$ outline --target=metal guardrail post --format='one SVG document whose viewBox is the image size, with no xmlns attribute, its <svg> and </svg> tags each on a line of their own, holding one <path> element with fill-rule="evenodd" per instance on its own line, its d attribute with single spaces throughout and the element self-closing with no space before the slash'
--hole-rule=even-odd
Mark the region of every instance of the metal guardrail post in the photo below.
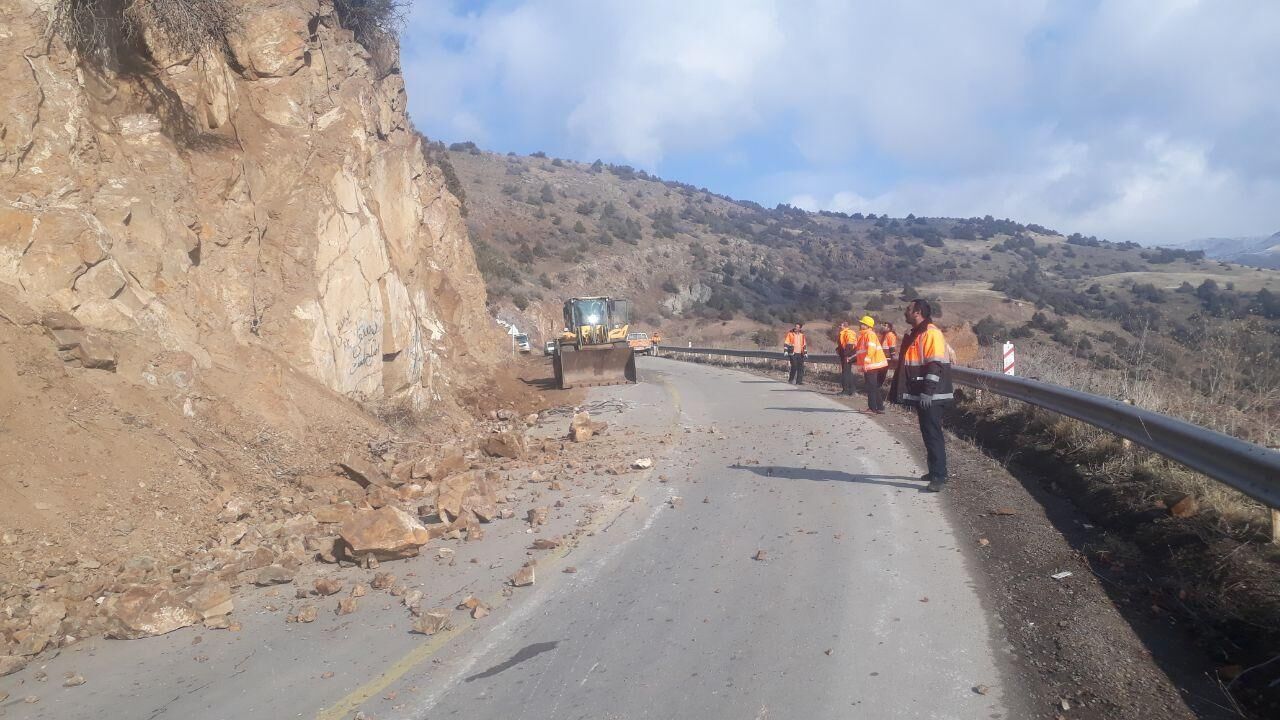
<svg viewBox="0 0 1280 720">
<path fill-rule="evenodd" d="M 1190 423 L 1107 398 L 1044 382 L 953 365 L 952 371 L 955 384 L 988 391 L 1069 417 L 1105 430 L 1201 473 L 1254 499 L 1270 509 L 1272 542 L 1280 543 L 1280 452 Z M 767 359 L 785 359 L 785 353 L 733 349 L 662 346 L 672 354 L 712 355 Z M 809 355 L 808 361 L 817 364 L 838 364 L 837 355 Z"/>
</svg>

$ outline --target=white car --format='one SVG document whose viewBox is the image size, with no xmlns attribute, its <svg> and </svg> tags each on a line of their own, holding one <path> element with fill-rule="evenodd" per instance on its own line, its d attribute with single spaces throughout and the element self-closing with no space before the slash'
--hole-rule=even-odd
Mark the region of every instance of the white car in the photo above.
<svg viewBox="0 0 1280 720">
<path fill-rule="evenodd" d="M 512 336 L 516 347 L 520 352 L 531 352 L 531 344 L 528 335 L 524 334 L 519 334 Z"/>
</svg>

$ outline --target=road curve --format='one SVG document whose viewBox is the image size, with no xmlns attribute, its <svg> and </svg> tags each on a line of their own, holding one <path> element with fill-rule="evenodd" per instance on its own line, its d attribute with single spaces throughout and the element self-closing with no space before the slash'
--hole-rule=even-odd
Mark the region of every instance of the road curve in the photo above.
<svg viewBox="0 0 1280 720">
<path fill-rule="evenodd" d="M 647 496 L 641 510 L 624 516 L 579 562 L 578 574 L 554 576 L 482 641 L 442 659 L 403 716 L 418 718 L 996 718 L 1017 716 L 1018 694 L 1002 672 L 975 585 L 935 495 L 920 493 L 922 468 L 911 452 L 871 420 L 824 395 L 745 373 L 660 359 L 644 359 L 640 366 L 646 385 L 595 390 L 595 397 L 641 398 L 646 391 L 675 406 L 676 440 L 655 471 L 666 477 L 640 488 Z M 662 500 L 680 496 L 676 508 Z"/>
</svg>

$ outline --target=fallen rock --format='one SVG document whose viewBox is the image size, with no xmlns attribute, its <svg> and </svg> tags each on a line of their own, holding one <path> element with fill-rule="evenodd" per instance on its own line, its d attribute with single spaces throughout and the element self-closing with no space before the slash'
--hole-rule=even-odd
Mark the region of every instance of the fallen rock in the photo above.
<svg viewBox="0 0 1280 720">
<path fill-rule="evenodd" d="M 489 479 L 482 473 L 474 471 L 451 476 L 440 482 L 436 500 L 436 508 L 440 518 L 452 523 L 464 517 L 473 517 L 482 522 L 489 522 L 498 516 L 497 499 Z"/>
<path fill-rule="evenodd" d="M 426 479 L 438 482 L 451 475 L 466 469 L 468 464 L 464 454 L 460 448 L 449 448 L 441 457 L 433 463 L 426 460 L 421 460 L 414 464 L 413 477 Z"/>
<path fill-rule="evenodd" d="M 558 548 L 561 544 L 560 538 L 537 538 L 532 545 L 532 549 L 543 550 L 549 550 Z"/>
<path fill-rule="evenodd" d="M 424 594 L 419 590 L 414 589 L 406 591 L 402 599 L 404 605 L 412 610 L 415 606 L 419 606 L 424 596 Z"/>
<path fill-rule="evenodd" d="M 1188 518 L 1194 516 L 1199 513 L 1200 507 L 1198 501 L 1192 495 L 1184 495 L 1169 507 L 1169 514 L 1174 517 L 1179 518 Z"/>
<path fill-rule="evenodd" d="M 331 524 L 336 523 L 340 523 L 350 518 L 354 513 L 355 507 L 349 502 L 344 502 L 337 504 L 318 507 L 311 510 L 311 513 L 318 523 Z"/>
<path fill-rule="evenodd" d="M 425 635 L 433 635 L 438 632 L 444 630 L 448 627 L 450 611 L 446 609 L 433 609 L 422 614 L 415 622 L 413 626 L 413 631 Z"/>
<path fill-rule="evenodd" d="M 653 460 L 650 458 L 640 458 L 633 461 L 632 466 L 633 469 L 649 469 L 653 467 Z"/>
<path fill-rule="evenodd" d="M 594 437 L 596 433 L 596 423 L 591 422 L 591 413 L 579 413 L 575 414 L 568 424 L 568 437 L 574 442 L 585 442 Z"/>
<path fill-rule="evenodd" d="M 11 655 L 0 655 L 0 677 L 6 676 L 13 673 L 21 670 L 26 667 L 27 661 L 25 658 Z"/>
<path fill-rule="evenodd" d="M 352 517 L 340 524 L 339 534 L 348 545 L 354 557 L 372 556 L 378 560 L 396 559 L 416 556 L 421 546 L 426 544 L 430 539 L 427 529 L 418 520 L 396 507 L 384 507 L 374 510 L 357 510 Z"/>
<path fill-rule="evenodd" d="M 527 511 L 527 522 L 532 526 L 540 526 L 546 524 L 548 518 L 549 508 L 545 506 L 532 508 Z"/>
<path fill-rule="evenodd" d="M 300 609 L 296 617 L 298 623 L 310 623 L 315 621 L 318 617 L 318 609 L 316 606 L 308 604 Z"/>
<path fill-rule="evenodd" d="M 519 459 L 524 457 L 526 453 L 526 442 L 523 432 L 512 429 L 501 432 L 491 434 L 483 440 L 480 448 L 486 455 L 510 459 Z"/>
<path fill-rule="evenodd" d="M 118 594 L 112 595 L 103 603 L 103 614 L 106 619 L 106 637 L 120 639 L 133 639 L 164 634 L 199 622 L 204 618 L 189 607 L 174 593 L 163 587 L 135 585 Z"/>
<path fill-rule="evenodd" d="M 364 597 L 367 593 L 368 589 L 363 583 L 358 583 L 351 589 L 350 597 L 355 598 Z"/>
<path fill-rule="evenodd" d="M 337 593 L 344 587 L 344 581 L 333 578 L 320 578 L 314 581 L 313 586 L 317 594 L 321 596 L 329 596 Z"/>
<path fill-rule="evenodd" d="M 86 683 L 86 679 L 81 674 L 71 674 L 65 678 L 62 684 L 65 687 L 77 687 Z"/>
<path fill-rule="evenodd" d="M 338 463 L 338 468 L 351 479 L 365 488 L 374 485 L 385 487 L 391 487 L 392 483 L 380 470 L 370 463 L 360 458 L 348 456 Z"/>
<path fill-rule="evenodd" d="M 758 549 L 754 555 L 753 554 L 753 559 L 759 561 L 763 561 L 767 559 L 767 552 L 762 549 Z"/>
<path fill-rule="evenodd" d="M 370 584 L 373 589 L 383 590 L 392 587 L 396 579 L 395 575 L 387 572 L 380 572 L 375 575 Z"/>
<path fill-rule="evenodd" d="M 292 583 L 297 573 L 297 569 L 291 569 L 277 564 L 273 564 L 259 570 L 253 583 L 258 586 L 265 586 Z"/>
<path fill-rule="evenodd" d="M 216 617 L 228 615 L 233 609 L 233 603 L 230 584 L 222 581 L 210 581 L 184 591 L 181 595 L 183 602 L 193 611 L 206 621 Z"/>
<path fill-rule="evenodd" d="M 529 586 L 535 584 L 535 573 L 534 566 L 530 565 L 525 565 L 518 570 L 511 578 L 511 582 L 513 586 L 518 587 Z"/>
<path fill-rule="evenodd" d="M 339 600 L 336 609 L 336 613 L 338 616 L 352 614 L 357 608 L 358 600 L 354 597 L 347 597 Z"/>
</svg>

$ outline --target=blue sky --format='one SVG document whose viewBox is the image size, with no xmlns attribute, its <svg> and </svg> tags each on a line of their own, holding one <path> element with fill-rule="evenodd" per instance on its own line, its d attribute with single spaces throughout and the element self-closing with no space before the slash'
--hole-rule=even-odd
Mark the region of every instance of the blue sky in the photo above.
<svg viewBox="0 0 1280 720">
<path fill-rule="evenodd" d="M 413 120 L 430 137 L 451 142 L 471 139 L 486 149 L 631 164 L 662 176 L 767 205 L 786 202 L 810 209 L 962 216 L 990 214 L 1118 240 L 1170 243 L 1206 236 L 1264 235 L 1280 230 L 1280 5 L 1272 0 L 970 0 L 792 0 L 781 2 L 742 0 L 540 0 L 476 2 L 416 0 L 403 36 L 403 64 Z"/>
</svg>

